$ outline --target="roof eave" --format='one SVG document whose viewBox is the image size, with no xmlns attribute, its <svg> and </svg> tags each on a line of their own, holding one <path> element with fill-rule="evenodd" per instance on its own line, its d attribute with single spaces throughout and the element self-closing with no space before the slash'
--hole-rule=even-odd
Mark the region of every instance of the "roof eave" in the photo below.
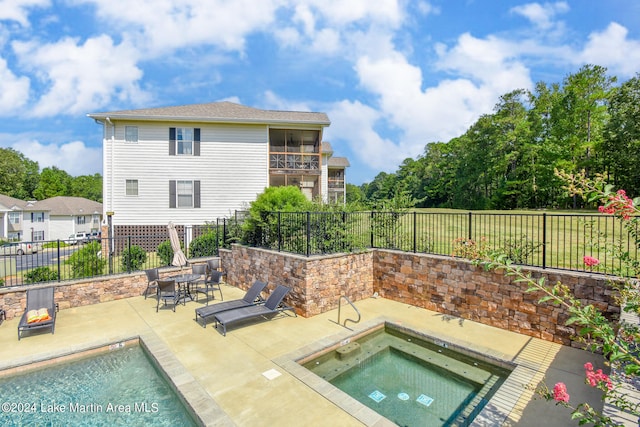
<svg viewBox="0 0 640 427">
<path fill-rule="evenodd" d="M 105 120 L 108 118 L 111 120 L 142 121 L 152 121 L 191 122 L 245 124 L 297 124 L 295 125 L 303 124 L 321 126 L 330 126 L 331 121 L 300 120 L 258 119 L 232 118 L 200 117 L 172 116 L 159 116 L 137 115 L 117 115 L 101 113 L 87 114 L 87 116 L 96 120 Z"/>
</svg>

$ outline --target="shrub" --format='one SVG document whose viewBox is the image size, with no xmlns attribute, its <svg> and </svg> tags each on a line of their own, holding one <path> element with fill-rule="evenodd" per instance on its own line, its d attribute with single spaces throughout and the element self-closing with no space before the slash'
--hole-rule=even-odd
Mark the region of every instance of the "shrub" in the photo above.
<svg viewBox="0 0 640 427">
<path fill-rule="evenodd" d="M 128 272 L 133 271 L 140 270 L 146 261 L 147 257 L 146 253 L 140 246 L 134 245 L 129 248 L 125 249 L 122 254 L 121 261 L 122 266 L 123 270 L 128 271 Z"/>
<path fill-rule="evenodd" d="M 542 245 L 533 241 L 523 234 L 520 237 L 504 239 L 503 244 L 501 249 L 512 262 L 518 264 L 525 264 L 529 260 L 536 249 Z"/>
<path fill-rule="evenodd" d="M 161 265 L 165 266 L 172 265 L 174 253 L 173 249 L 172 249 L 170 240 L 166 240 L 159 244 L 156 252 L 161 261 Z M 183 248 L 183 245 L 181 241 L 181 248 Z"/>
<path fill-rule="evenodd" d="M 26 283 L 36 283 L 52 281 L 58 280 L 59 276 L 58 272 L 53 270 L 48 267 L 44 266 L 40 266 L 27 272 L 24 277 Z"/>
<path fill-rule="evenodd" d="M 190 257 L 200 257 L 211 256 L 216 255 L 216 251 L 218 246 L 217 237 L 215 232 L 210 231 L 198 237 L 193 239 L 189 247 Z"/>
<path fill-rule="evenodd" d="M 279 187 L 269 187 L 252 202 L 249 211 L 249 215 L 243 224 L 244 241 L 251 245 L 271 247 L 277 247 L 277 218 L 270 214 L 273 212 L 301 212 L 309 209 L 311 204 L 297 186 L 281 186 Z"/>
<path fill-rule="evenodd" d="M 71 265 L 71 275 L 75 278 L 89 277 L 102 274 L 107 261 L 100 257 L 101 248 L 101 244 L 95 241 L 88 243 L 82 248 L 76 251 L 70 255 L 65 264 Z"/>
</svg>

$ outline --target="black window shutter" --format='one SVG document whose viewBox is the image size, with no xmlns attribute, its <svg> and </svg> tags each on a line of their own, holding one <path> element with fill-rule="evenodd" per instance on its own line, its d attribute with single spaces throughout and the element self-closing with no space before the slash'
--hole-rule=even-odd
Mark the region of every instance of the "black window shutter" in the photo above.
<svg viewBox="0 0 640 427">
<path fill-rule="evenodd" d="M 194 128 L 194 156 L 200 156 L 200 133 L 200 128 Z"/>
<path fill-rule="evenodd" d="M 201 206 L 201 197 L 200 193 L 201 193 L 200 189 L 201 185 L 200 184 L 200 180 L 195 180 L 194 183 L 194 208 L 200 208 Z"/>
<path fill-rule="evenodd" d="M 174 180 L 170 180 L 169 183 L 169 199 L 170 197 L 169 204 L 170 208 L 176 208 L 176 192 L 177 194 L 176 185 L 176 181 Z"/>
<path fill-rule="evenodd" d="M 169 155 L 176 155 L 176 128 L 172 127 L 169 130 Z"/>
</svg>

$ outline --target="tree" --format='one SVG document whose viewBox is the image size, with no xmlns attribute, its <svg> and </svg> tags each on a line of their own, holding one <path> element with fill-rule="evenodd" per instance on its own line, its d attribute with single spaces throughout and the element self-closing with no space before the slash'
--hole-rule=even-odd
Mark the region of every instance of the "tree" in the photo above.
<svg viewBox="0 0 640 427">
<path fill-rule="evenodd" d="M 4 194 L 16 198 L 24 200 L 30 200 L 34 198 L 34 191 L 37 186 L 39 178 L 39 167 L 37 162 L 29 160 L 21 153 L 10 148 L 0 148 L 0 194 Z"/>
<path fill-rule="evenodd" d="M 346 183 L 346 204 L 360 203 L 364 202 L 365 198 L 364 193 L 361 188 L 353 184 Z"/>
<path fill-rule="evenodd" d="M 66 196 L 71 194 L 71 187 L 72 177 L 66 172 L 54 166 L 50 167 L 44 168 L 40 176 L 40 180 L 37 187 L 34 192 L 34 195 L 37 200 L 41 200 L 57 196 Z"/>
<path fill-rule="evenodd" d="M 613 94 L 609 104 L 609 120 L 605 128 L 605 137 L 600 145 L 604 166 L 611 182 L 617 187 L 626 188 L 631 194 L 640 194 L 640 171 L 637 167 L 640 163 L 640 74 L 622 84 Z"/>
<path fill-rule="evenodd" d="M 93 175 L 84 175 L 71 178 L 70 187 L 70 193 L 66 195 L 81 197 L 102 203 L 102 176 L 97 173 Z"/>
<path fill-rule="evenodd" d="M 270 214 L 273 212 L 295 212 L 304 211 L 310 208 L 312 204 L 300 190 L 297 186 L 279 186 L 277 187 L 269 187 L 252 202 L 249 209 L 249 216 L 245 221 L 243 225 L 243 240 L 247 243 L 255 245 L 269 245 L 273 243 L 273 239 L 276 233 L 269 233 L 268 230 L 272 229 L 275 224 L 275 220 Z"/>
</svg>

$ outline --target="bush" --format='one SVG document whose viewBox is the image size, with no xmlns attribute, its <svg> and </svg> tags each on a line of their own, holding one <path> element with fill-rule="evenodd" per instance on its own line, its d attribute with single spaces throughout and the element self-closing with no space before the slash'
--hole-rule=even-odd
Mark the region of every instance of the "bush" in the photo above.
<svg viewBox="0 0 640 427">
<path fill-rule="evenodd" d="M 125 249 L 122 254 L 121 261 L 122 266 L 123 270 L 128 272 L 133 271 L 140 270 L 146 261 L 147 257 L 146 253 L 140 246 L 134 245 L 129 248 Z"/>
<path fill-rule="evenodd" d="M 190 257 L 199 257 L 212 256 L 216 255 L 216 251 L 218 246 L 217 237 L 215 232 L 210 231 L 198 237 L 193 239 L 189 247 Z"/>
<path fill-rule="evenodd" d="M 259 195 L 256 200 L 251 203 L 249 211 L 249 216 L 243 224 L 244 242 L 251 245 L 271 247 L 277 246 L 277 234 L 275 230 L 277 219 L 270 213 L 275 212 L 300 212 L 308 210 L 311 206 L 311 202 L 302 193 L 298 187 L 294 186 L 267 187 L 264 192 Z"/>
<path fill-rule="evenodd" d="M 518 264 L 526 264 L 538 247 L 542 246 L 541 244 L 529 239 L 527 235 L 523 234 L 520 237 L 504 239 L 501 249 L 512 262 Z"/>
<path fill-rule="evenodd" d="M 27 272 L 24 277 L 26 283 L 30 284 L 33 283 L 38 283 L 42 282 L 55 281 L 59 279 L 59 273 L 45 266 L 40 266 Z"/>
<path fill-rule="evenodd" d="M 103 259 L 99 255 L 101 251 L 101 244 L 95 241 L 92 242 L 88 243 L 82 248 L 76 251 L 70 255 L 65 264 L 71 265 L 71 274 L 73 278 L 89 277 L 103 274 L 103 271 L 107 261 Z"/>
<path fill-rule="evenodd" d="M 161 265 L 164 266 L 172 265 L 174 253 L 173 249 L 172 249 L 170 240 L 166 240 L 159 244 L 156 252 L 161 261 Z M 181 241 L 181 248 L 183 248 L 183 245 Z"/>
</svg>

